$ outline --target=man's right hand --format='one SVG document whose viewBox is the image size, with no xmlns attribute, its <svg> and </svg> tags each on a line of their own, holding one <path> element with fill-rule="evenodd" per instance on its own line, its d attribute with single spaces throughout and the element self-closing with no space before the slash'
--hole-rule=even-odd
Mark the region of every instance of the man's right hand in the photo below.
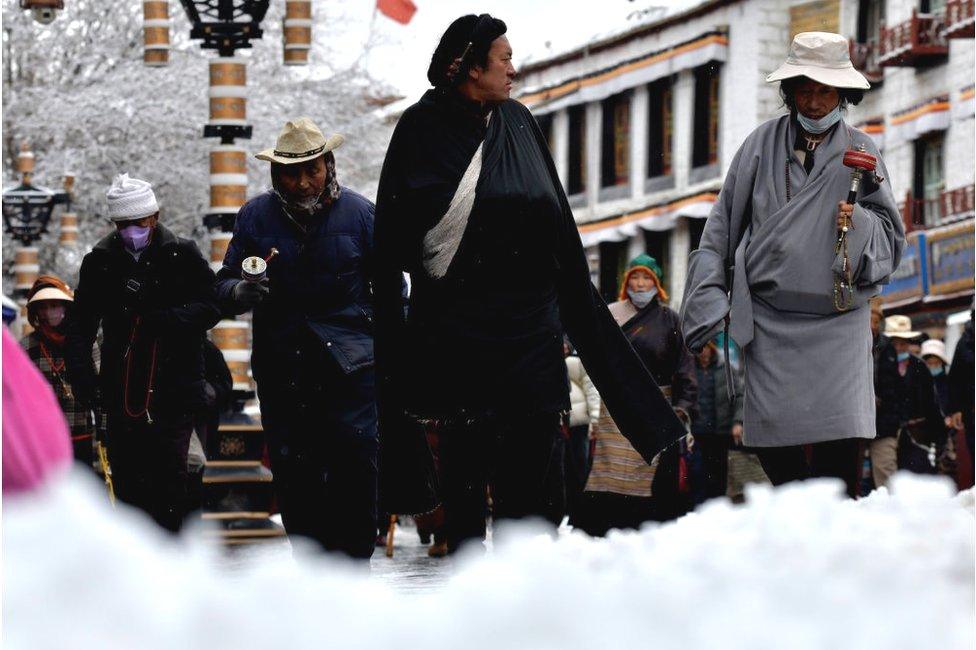
<svg viewBox="0 0 976 650">
<path fill-rule="evenodd" d="M 234 301 L 240 305 L 248 308 L 252 308 L 264 300 L 269 293 L 269 289 L 266 285 L 266 281 L 256 282 L 241 280 L 234 287 L 232 291 L 232 297 Z"/>
<path fill-rule="evenodd" d="M 731 429 L 731 434 L 733 442 L 735 446 L 741 446 L 743 441 L 743 427 L 741 423 L 734 423 Z"/>
</svg>

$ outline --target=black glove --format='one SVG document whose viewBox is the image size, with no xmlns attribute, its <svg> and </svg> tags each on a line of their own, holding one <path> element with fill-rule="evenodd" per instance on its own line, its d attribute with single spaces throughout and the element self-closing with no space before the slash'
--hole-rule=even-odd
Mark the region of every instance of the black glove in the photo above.
<svg viewBox="0 0 976 650">
<path fill-rule="evenodd" d="M 256 282 L 241 280 L 234 287 L 232 291 L 232 297 L 235 302 L 248 308 L 252 308 L 264 300 L 269 293 L 269 289 L 266 285 L 266 281 Z"/>
</svg>

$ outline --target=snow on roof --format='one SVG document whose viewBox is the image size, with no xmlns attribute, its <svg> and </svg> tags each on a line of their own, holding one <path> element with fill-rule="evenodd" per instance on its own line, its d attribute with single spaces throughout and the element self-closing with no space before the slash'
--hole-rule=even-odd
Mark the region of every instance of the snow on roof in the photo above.
<svg viewBox="0 0 976 650">
<path fill-rule="evenodd" d="M 552 45 L 533 51 L 520 62 L 519 70 L 523 73 L 528 73 L 567 58 L 573 58 L 585 52 L 611 45 L 635 35 L 662 27 L 686 17 L 690 14 L 727 4 L 737 0 L 664 0 L 666 4 L 649 6 L 645 8 L 632 11 L 621 21 L 620 17 L 613 15 L 609 17 L 610 25 L 594 32 L 590 37 L 560 45 L 554 49 Z"/>
</svg>

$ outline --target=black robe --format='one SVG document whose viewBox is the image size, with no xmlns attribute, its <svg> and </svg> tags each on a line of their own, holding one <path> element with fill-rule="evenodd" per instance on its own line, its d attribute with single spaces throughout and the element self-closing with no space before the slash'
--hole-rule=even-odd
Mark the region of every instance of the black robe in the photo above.
<svg viewBox="0 0 976 650">
<path fill-rule="evenodd" d="M 541 132 L 528 110 L 513 99 L 493 107 L 486 127 L 486 111 L 452 91 L 434 89 L 405 111 L 393 134 L 379 183 L 375 222 L 376 279 L 376 351 L 381 447 L 381 493 L 390 511 L 411 512 L 433 504 L 421 497 L 423 485 L 408 482 L 423 435 L 404 413 L 430 418 L 495 416 L 514 417 L 569 409 L 568 386 L 562 351 L 562 332 L 566 331 L 623 434 L 648 462 L 663 448 L 684 434 L 684 429 L 592 285 L 576 225 Z M 432 279 L 423 268 L 423 238 L 444 214 L 480 142 L 484 141 L 483 160 L 474 205 L 456 255 L 444 278 Z M 401 272 L 411 274 L 412 288 L 407 318 L 400 293 Z"/>
</svg>

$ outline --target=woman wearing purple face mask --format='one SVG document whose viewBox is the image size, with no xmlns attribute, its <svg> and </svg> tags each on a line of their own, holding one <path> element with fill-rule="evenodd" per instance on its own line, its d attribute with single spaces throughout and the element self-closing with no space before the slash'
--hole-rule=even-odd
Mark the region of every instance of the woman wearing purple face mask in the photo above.
<svg viewBox="0 0 976 650">
<path fill-rule="evenodd" d="M 108 449 L 116 498 L 146 511 L 163 527 L 174 532 L 181 527 L 186 502 L 188 448 L 195 414 L 206 404 L 203 352 L 204 333 L 220 319 L 214 292 L 214 274 L 194 243 L 177 236 L 159 222 L 159 207 L 151 183 L 123 174 L 117 177 L 106 194 L 108 215 L 117 230 L 98 242 L 83 260 L 68 335 L 66 361 L 72 389 L 84 405 L 97 406 L 107 415 Z M 91 347 L 100 326 L 103 332 L 100 372 L 95 376 Z"/>
<path fill-rule="evenodd" d="M 93 470 L 94 449 L 93 444 L 94 423 L 89 410 L 82 407 L 76 399 L 69 383 L 65 366 L 65 346 L 67 326 L 70 318 L 73 295 L 69 287 L 57 276 L 40 276 L 28 293 L 28 321 L 34 329 L 23 337 L 21 345 L 52 387 L 69 426 L 75 460 Z"/>
<path fill-rule="evenodd" d="M 138 260 L 141 253 L 150 243 L 154 229 L 158 221 L 159 213 L 157 212 L 152 215 L 139 219 L 129 221 L 117 222 L 116 227 L 126 250 Z"/>
</svg>

